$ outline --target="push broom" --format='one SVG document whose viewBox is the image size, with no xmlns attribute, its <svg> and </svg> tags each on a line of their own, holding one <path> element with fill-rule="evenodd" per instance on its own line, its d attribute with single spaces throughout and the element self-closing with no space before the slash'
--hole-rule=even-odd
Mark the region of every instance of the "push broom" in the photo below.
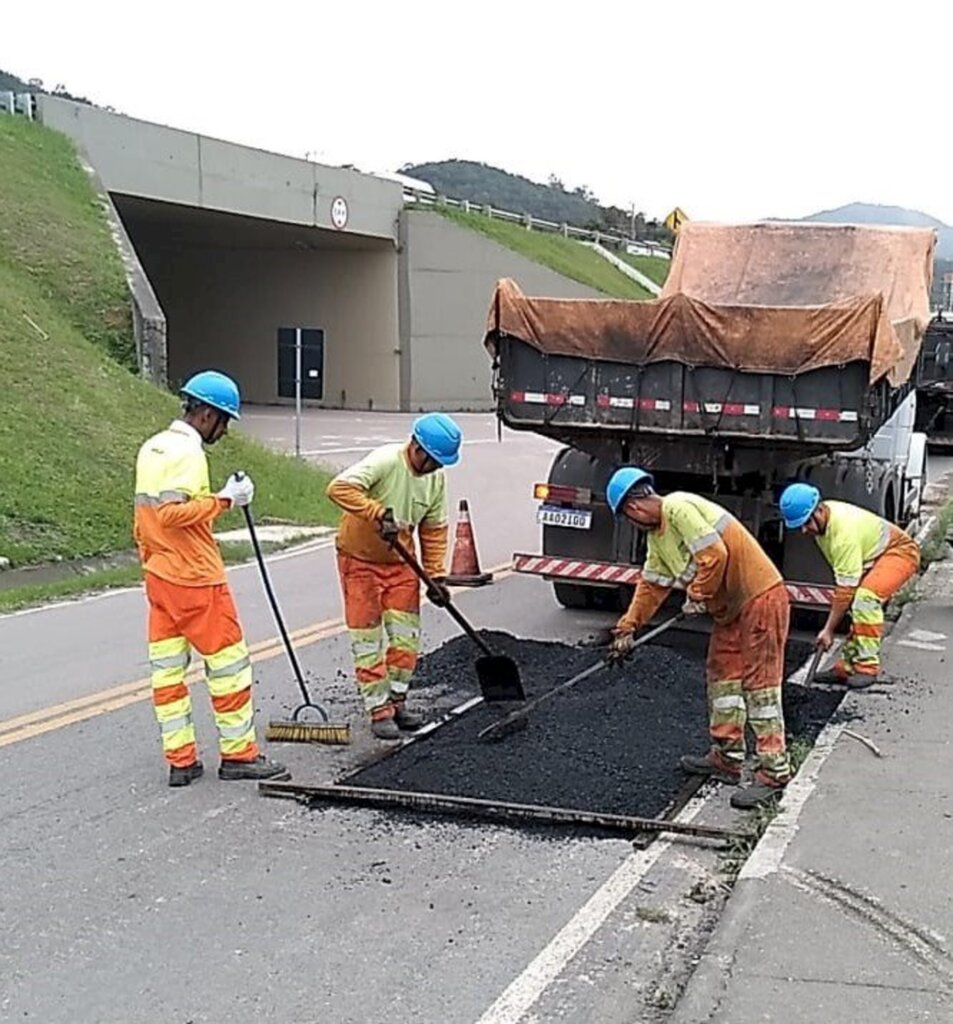
<svg viewBox="0 0 953 1024">
<path fill-rule="evenodd" d="M 284 622 L 270 579 L 257 534 L 251 509 L 247 505 L 242 508 L 265 590 L 304 702 L 294 709 L 290 720 L 269 721 L 266 731 L 266 739 L 270 741 L 316 743 L 335 745 L 346 745 L 350 743 L 350 725 L 332 723 L 326 710 L 311 699 L 303 674 Z M 308 721 L 303 717 L 309 714 L 318 716 L 318 721 Z"/>
</svg>

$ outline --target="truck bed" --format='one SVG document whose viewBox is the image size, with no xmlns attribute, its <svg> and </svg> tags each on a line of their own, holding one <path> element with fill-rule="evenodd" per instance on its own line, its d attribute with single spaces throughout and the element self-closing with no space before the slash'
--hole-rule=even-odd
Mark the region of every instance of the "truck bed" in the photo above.
<svg viewBox="0 0 953 1024">
<path fill-rule="evenodd" d="M 498 416 L 510 428 L 529 430 L 568 442 L 600 435 L 607 441 L 625 437 L 678 435 L 681 440 L 722 440 L 735 446 L 791 448 L 806 456 L 861 447 L 883 425 L 908 393 L 911 385 L 893 389 L 885 379 L 869 385 L 869 363 L 860 361 L 808 371 L 798 375 L 741 372 L 725 368 L 691 367 L 676 361 L 660 361 L 642 365 L 546 353 L 514 336 L 501 334 L 493 339 L 498 358 L 496 384 Z"/>
</svg>

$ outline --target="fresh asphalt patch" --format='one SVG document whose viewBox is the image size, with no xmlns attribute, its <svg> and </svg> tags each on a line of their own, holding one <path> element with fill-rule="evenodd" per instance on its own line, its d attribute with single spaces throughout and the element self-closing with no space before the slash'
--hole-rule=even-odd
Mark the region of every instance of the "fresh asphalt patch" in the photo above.
<svg viewBox="0 0 953 1024">
<path fill-rule="evenodd" d="M 708 748 L 703 649 L 690 649 L 656 645 L 638 649 L 624 668 L 607 668 L 532 711 L 527 728 L 495 742 L 480 741 L 476 734 L 512 707 L 480 704 L 414 743 L 347 777 L 347 785 L 431 793 L 649 817 L 662 816 L 687 781 L 677 762 L 682 753 L 703 752 Z M 599 651 L 557 643 L 522 640 L 505 633 L 489 632 L 482 634 L 495 651 L 512 656 L 520 666 L 528 699 L 537 696 L 599 660 Z M 455 638 L 420 660 L 414 691 L 440 692 L 473 675 L 474 648 L 469 639 Z M 836 708 L 843 694 L 787 684 L 784 701 L 788 735 L 813 741 Z M 803 645 L 791 645 L 790 669 L 804 656 Z"/>
</svg>

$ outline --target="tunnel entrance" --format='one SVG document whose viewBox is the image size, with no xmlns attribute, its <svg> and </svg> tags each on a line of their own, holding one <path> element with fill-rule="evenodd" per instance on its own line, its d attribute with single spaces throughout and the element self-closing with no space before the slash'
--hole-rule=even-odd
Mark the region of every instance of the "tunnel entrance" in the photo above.
<svg viewBox="0 0 953 1024">
<path fill-rule="evenodd" d="M 287 334 L 300 327 L 311 344 L 305 400 L 330 408 L 399 409 L 400 378 L 396 247 L 390 240 L 113 193 L 113 201 L 168 321 L 168 384 L 174 389 L 193 372 L 213 367 L 238 379 L 244 401 L 267 404 L 293 401 L 294 391 L 288 396 Z M 320 337 L 320 364 L 316 352 Z"/>
</svg>

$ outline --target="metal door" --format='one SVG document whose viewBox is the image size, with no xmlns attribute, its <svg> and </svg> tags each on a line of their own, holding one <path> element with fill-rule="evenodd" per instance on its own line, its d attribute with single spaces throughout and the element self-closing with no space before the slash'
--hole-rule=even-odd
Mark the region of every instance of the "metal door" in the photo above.
<svg viewBox="0 0 953 1024">
<path fill-rule="evenodd" d="M 301 328 L 301 399 L 323 400 L 324 368 L 324 330 L 316 328 Z M 277 333 L 278 361 L 278 397 L 292 399 L 296 398 L 296 343 L 298 328 L 280 327 Z"/>
</svg>

